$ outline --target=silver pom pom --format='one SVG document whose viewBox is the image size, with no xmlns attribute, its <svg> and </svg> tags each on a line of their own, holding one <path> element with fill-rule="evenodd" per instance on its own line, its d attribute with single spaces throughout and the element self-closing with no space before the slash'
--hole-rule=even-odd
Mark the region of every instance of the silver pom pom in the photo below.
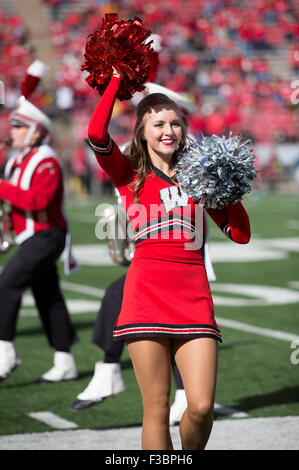
<svg viewBox="0 0 299 470">
<path fill-rule="evenodd" d="M 259 171 L 254 168 L 254 157 L 250 139 L 241 144 L 241 136 L 234 136 L 230 133 L 229 137 L 213 135 L 208 137 L 203 135 L 200 141 L 191 143 L 185 150 L 179 153 L 176 169 L 177 179 L 183 191 L 186 192 L 191 199 L 199 200 L 206 208 L 222 208 L 226 206 L 230 203 L 236 203 L 240 201 L 246 193 L 249 193 L 252 189 L 249 181 L 254 179 Z"/>
</svg>

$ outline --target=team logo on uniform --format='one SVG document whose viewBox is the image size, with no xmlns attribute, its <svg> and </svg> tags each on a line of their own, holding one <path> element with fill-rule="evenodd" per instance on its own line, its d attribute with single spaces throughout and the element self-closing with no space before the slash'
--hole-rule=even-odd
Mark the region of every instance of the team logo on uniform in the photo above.
<svg viewBox="0 0 299 470">
<path fill-rule="evenodd" d="M 187 194 L 181 191 L 179 187 L 175 186 L 172 186 L 164 188 L 160 191 L 160 198 L 163 203 L 166 214 L 170 211 L 172 210 L 176 207 L 186 207 L 188 204 L 188 198 Z"/>
</svg>

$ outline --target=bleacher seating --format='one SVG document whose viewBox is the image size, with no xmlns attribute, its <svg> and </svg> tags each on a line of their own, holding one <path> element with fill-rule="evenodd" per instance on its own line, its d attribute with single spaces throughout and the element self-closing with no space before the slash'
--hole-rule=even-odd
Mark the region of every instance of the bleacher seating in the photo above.
<svg viewBox="0 0 299 470">
<path fill-rule="evenodd" d="M 151 30 L 162 37 L 162 46 L 157 82 L 179 92 L 186 93 L 197 105 L 197 110 L 190 118 L 190 132 L 195 135 L 202 133 L 241 133 L 257 143 L 294 142 L 298 141 L 298 109 L 291 99 L 291 82 L 299 76 L 299 0 L 245 0 L 241 2 L 234 0 L 174 0 L 162 1 L 126 0 L 110 2 L 103 0 L 42 0 L 50 25 L 50 39 L 59 65 L 55 83 L 56 105 L 50 109 L 54 117 L 60 115 L 73 124 L 79 144 L 85 138 L 90 113 L 98 99 L 97 93 L 88 87 L 80 70 L 87 36 L 98 26 L 105 12 L 118 11 L 120 17 L 140 16 Z M 22 20 L 16 15 L 4 16 L 2 11 L 0 34 L 0 78 L 5 77 L 7 108 L 13 105 L 24 69 L 33 57 L 29 47 L 30 37 L 22 26 Z M 120 144 L 130 139 L 134 123 L 134 101 L 122 102 L 117 105 L 112 125 Z M 42 92 L 34 98 L 46 108 L 48 103 Z M 6 110 L 0 113 L 1 124 L 5 122 Z M 5 133 L 5 128 L 1 125 L 1 134 Z"/>
<path fill-rule="evenodd" d="M 185 92 L 198 104 L 197 111 L 191 120 L 191 132 L 197 134 L 202 131 L 206 133 L 234 131 L 249 135 L 254 141 L 263 142 L 283 141 L 290 142 L 297 140 L 298 122 L 297 110 L 292 106 L 290 80 L 295 78 L 299 68 L 299 30 L 298 23 L 299 3 L 289 0 L 255 0 L 240 2 L 233 0 L 184 1 L 172 0 L 162 3 L 158 0 L 147 2 L 138 0 L 114 1 L 121 16 L 131 17 L 138 14 L 151 29 L 162 37 L 162 50 L 160 54 L 159 83 L 180 92 Z M 68 16 L 64 12 L 63 21 L 52 21 L 52 39 L 61 65 L 57 80 L 58 86 L 65 85 L 72 88 L 74 93 L 73 112 L 86 113 L 88 118 L 95 96 L 80 80 L 79 68 L 82 62 L 82 54 L 87 34 L 94 30 L 105 12 L 112 8 L 109 2 L 92 0 L 84 7 L 80 1 L 76 12 L 72 2 L 72 10 Z M 120 140 L 128 139 L 133 125 L 129 119 L 128 131 L 122 125 Z M 129 103 L 121 105 L 121 111 L 130 111 Z M 275 66 L 277 57 L 280 61 L 280 69 Z"/>
</svg>

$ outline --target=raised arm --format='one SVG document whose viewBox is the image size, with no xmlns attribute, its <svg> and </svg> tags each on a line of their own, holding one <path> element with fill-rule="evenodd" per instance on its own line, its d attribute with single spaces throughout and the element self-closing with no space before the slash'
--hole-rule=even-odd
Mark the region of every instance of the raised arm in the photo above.
<svg viewBox="0 0 299 470">
<path fill-rule="evenodd" d="M 93 111 L 89 124 L 88 133 L 89 142 L 94 151 L 98 162 L 103 169 L 112 179 L 117 187 L 127 183 L 132 173 L 130 163 L 123 155 L 116 144 L 110 137 L 108 130 L 114 104 L 121 81 L 120 77 L 112 76 L 110 81 L 102 97 Z"/>
<path fill-rule="evenodd" d="M 112 76 L 108 86 L 105 91 L 102 97 L 96 106 L 93 112 L 89 123 L 88 132 L 88 136 L 91 143 L 98 144 L 105 144 L 109 136 L 108 131 L 108 127 L 110 122 L 117 93 L 121 83 L 121 78 L 114 76 Z"/>
<path fill-rule="evenodd" d="M 226 236 L 235 242 L 241 244 L 245 244 L 249 242 L 251 236 L 250 223 L 248 215 L 240 201 L 236 204 L 229 204 L 226 208 L 222 209 L 205 209 L 214 222 L 219 226 Z"/>
</svg>

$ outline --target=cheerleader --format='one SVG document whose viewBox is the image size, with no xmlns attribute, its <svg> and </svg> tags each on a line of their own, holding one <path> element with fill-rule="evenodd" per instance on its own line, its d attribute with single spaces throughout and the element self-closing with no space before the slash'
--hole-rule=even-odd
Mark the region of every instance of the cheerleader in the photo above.
<svg viewBox="0 0 299 470">
<path fill-rule="evenodd" d="M 126 389 L 122 374 L 120 361 L 124 346 L 124 342 L 117 342 L 113 341 L 112 332 L 117 318 L 121 310 L 124 285 L 126 276 L 125 274 L 111 284 L 107 288 L 100 307 L 94 326 L 92 338 L 92 343 L 104 351 L 104 360 L 96 362 L 94 369 L 94 373 L 90 381 L 83 391 L 77 395 L 77 399 L 70 405 L 71 410 L 76 411 L 82 411 L 99 404 L 102 403 L 104 398 L 110 397 L 120 393 Z M 195 111 L 195 104 L 185 96 L 167 88 L 152 82 L 145 83 L 146 92 L 141 94 L 139 101 L 147 94 L 156 93 L 163 93 L 176 102 L 179 107 L 186 125 L 188 128 L 188 118 L 190 114 Z M 172 356 L 172 366 L 176 389 L 174 400 L 171 406 L 170 413 L 170 425 L 178 424 L 186 408 L 186 398 L 182 381 L 175 362 Z M 204 223 L 205 227 L 203 249 L 205 254 L 204 259 L 209 282 L 217 279 L 209 256 L 207 227 Z M 115 191 L 119 211 L 122 213 L 123 207 L 118 191 Z M 129 142 L 121 146 L 121 151 L 124 153 L 129 146 Z M 138 105 L 138 98 L 134 94 L 134 100 Z M 195 138 L 188 133 L 189 138 Z"/>
<path fill-rule="evenodd" d="M 179 109 L 176 103 L 163 94 L 152 94 L 145 97 L 137 106 L 137 117 L 133 140 L 128 157 L 124 156 L 108 133 L 108 126 L 122 78 L 116 71 L 92 115 L 88 130 L 89 140 L 100 166 L 111 176 L 120 194 L 130 219 L 136 245 L 135 255 L 126 277 L 122 307 L 114 328 L 113 337 L 115 341 L 126 341 L 143 401 L 143 411 L 142 449 L 168 450 L 173 448 L 169 428 L 169 402 L 171 383 L 171 352 L 173 351 L 184 385 L 188 405 L 180 423 L 180 433 L 183 449 L 200 450 L 205 448 L 212 428 L 215 391 L 216 386 L 218 342 L 222 342 L 222 337 L 214 317 L 214 309 L 200 244 L 196 236 L 196 226 L 197 204 L 181 191 L 177 182 L 174 168 L 178 152 L 184 149 L 186 142 L 186 129 Z M 247 243 L 250 238 L 249 220 L 241 202 L 221 210 L 208 208 L 208 213 L 230 238 L 239 243 Z"/>
</svg>

